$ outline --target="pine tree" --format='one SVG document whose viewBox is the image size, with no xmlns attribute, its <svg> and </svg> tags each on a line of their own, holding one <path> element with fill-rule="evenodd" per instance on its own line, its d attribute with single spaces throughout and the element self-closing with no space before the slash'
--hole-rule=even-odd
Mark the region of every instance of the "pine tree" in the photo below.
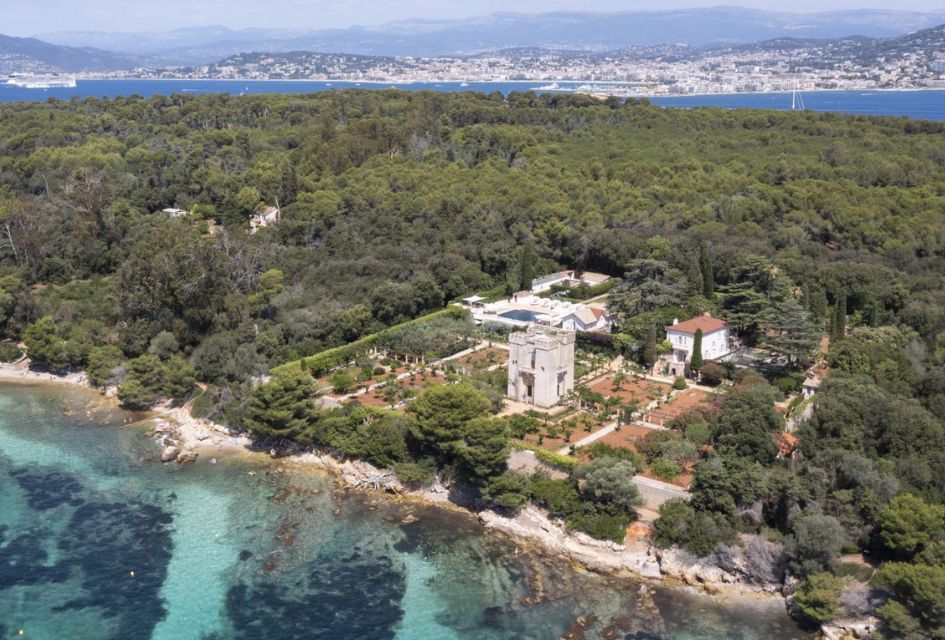
<svg viewBox="0 0 945 640">
<path fill-rule="evenodd" d="M 248 401 L 244 420 L 247 427 L 262 436 L 295 438 L 302 437 L 318 421 L 318 412 L 313 401 L 317 391 L 314 380 L 309 374 L 293 369 L 273 375 L 270 381 L 254 388 Z"/>
<path fill-rule="evenodd" d="M 487 415 L 471 419 L 465 426 L 464 445 L 460 446 L 457 453 L 471 479 L 478 484 L 482 484 L 490 478 L 499 475 L 506 470 L 506 463 L 509 453 L 509 437 L 507 424 L 504 420 L 492 418 Z"/>
<path fill-rule="evenodd" d="M 694 335 L 693 350 L 690 363 L 690 368 L 694 371 L 698 372 L 703 366 L 702 346 L 703 334 L 701 328 L 697 328 Z"/>
<path fill-rule="evenodd" d="M 473 419 L 487 415 L 490 405 L 488 398 L 478 389 L 468 384 L 430 386 L 423 390 L 409 405 L 407 411 L 408 425 L 414 438 L 421 446 L 431 449 L 440 456 L 442 460 L 452 460 L 465 444 L 464 439 L 467 424 Z"/>
<path fill-rule="evenodd" d="M 53 370 L 65 370 L 71 365 L 66 349 L 66 342 L 63 338 L 53 318 L 49 316 L 45 316 L 25 329 L 23 339 L 29 355 L 34 361 L 43 363 Z"/>
<path fill-rule="evenodd" d="M 786 357 L 790 365 L 803 364 L 807 363 L 816 349 L 821 336 L 821 329 L 810 319 L 810 313 L 797 301 L 793 299 L 788 299 L 777 307 L 771 315 L 771 319 L 766 328 L 768 336 L 766 343 L 770 349 Z"/>
</svg>

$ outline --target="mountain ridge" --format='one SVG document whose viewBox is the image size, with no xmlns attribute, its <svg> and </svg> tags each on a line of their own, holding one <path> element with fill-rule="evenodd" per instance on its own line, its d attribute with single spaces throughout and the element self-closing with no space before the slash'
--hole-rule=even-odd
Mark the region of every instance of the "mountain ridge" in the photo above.
<svg viewBox="0 0 945 640">
<path fill-rule="evenodd" d="M 108 71 L 127 69 L 149 62 L 145 57 L 114 52 L 88 47 L 76 47 L 56 45 L 34 38 L 21 38 L 0 34 L 0 73 L 11 73 L 23 70 L 53 70 L 65 72 Z"/>
<path fill-rule="evenodd" d="M 633 45 L 653 45 L 680 42 L 695 46 L 716 43 L 754 42 L 782 37 L 834 38 L 858 35 L 868 37 L 891 37 L 930 27 L 945 21 L 945 10 L 924 12 L 873 9 L 804 13 L 774 12 L 731 6 L 705 8 L 610 12 L 559 11 L 534 14 L 501 12 L 461 20 L 407 19 L 373 27 L 356 26 L 322 30 L 253 28 L 236 30 L 218 25 L 185 28 L 166 32 L 108 33 L 96 32 L 63 32 L 40 35 L 49 43 L 66 46 L 95 46 L 102 49 L 158 57 L 176 64 L 206 63 L 244 52 L 326 51 L 364 55 L 403 56 L 466 55 L 493 50 L 535 46 L 552 49 L 607 50 Z"/>
</svg>

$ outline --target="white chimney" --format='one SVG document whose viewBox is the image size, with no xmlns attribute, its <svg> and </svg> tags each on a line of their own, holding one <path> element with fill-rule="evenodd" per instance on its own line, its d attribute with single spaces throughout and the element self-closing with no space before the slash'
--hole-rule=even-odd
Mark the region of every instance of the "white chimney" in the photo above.
<svg viewBox="0 0 945 640">
<path fill-rule="evenodd" d="M 674 318 L 672 324 L 675 325 L 679 324 L 679 322 L 678 318 Z"/>
</svg>

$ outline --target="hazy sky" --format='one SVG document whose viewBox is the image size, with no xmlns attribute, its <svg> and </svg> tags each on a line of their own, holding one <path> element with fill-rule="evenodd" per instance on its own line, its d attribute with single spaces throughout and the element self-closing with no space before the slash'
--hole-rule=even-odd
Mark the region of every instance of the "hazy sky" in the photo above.
<svg viewBox="0 0 945 640">
<path fill-rule="evenodd" d="M 0 33 L 22 36 L 61 30 L 97 30 L 114 31 L 160 30 L 185 26 L 220 24 L 233 28 L 258 27 L 300 27 L 313 29 L 377 24 L 407 18 L 460 18 L 500 11 L 511 11 L 531 13 L 558 10 L 587 10 L 604 11 L 677 8 L 731 4 L 774 10 L 805 11 L 820 11 L 866 7 L 908 10 L 929 10 L 945 8 L 945 0 L 722 0 L 596 0 L 592 2 L 574 0 L 201 0 L 0 0 Z"/>
</svg>

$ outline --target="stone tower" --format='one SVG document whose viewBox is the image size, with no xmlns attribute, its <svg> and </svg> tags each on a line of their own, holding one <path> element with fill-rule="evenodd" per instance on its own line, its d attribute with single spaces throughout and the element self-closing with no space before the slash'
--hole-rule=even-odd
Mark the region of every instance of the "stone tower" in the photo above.
<svg viewBox="0 0 945 640">
<path fill-rule="evenodd" d="M 532 325 L 524 332 L 516 332 L 509 335 L 510 351 L 508 385 L 508 397 L 541 407 L 552 407 L 574 387 L 574 368 L 575 332 Z"/>
</svg>

